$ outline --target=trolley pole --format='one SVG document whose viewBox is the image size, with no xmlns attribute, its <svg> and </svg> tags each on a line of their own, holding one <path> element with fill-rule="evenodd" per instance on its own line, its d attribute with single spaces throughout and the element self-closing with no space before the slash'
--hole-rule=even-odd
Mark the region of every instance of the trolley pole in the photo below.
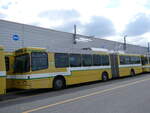
<svg viewBox="0 0 150 113">
<path fill-rule="evenodd" d="M 76 44 L 76 25 L 74 25 L 74 29 L 73 40 L 73 44 Z"/>
<path fill-rule="evenodd" d="M 124 38 L 124 45 L 123 48 L 125 52 L 126 49 L 126 39 L 127 35 L 125 35 Z"/>
</svg>

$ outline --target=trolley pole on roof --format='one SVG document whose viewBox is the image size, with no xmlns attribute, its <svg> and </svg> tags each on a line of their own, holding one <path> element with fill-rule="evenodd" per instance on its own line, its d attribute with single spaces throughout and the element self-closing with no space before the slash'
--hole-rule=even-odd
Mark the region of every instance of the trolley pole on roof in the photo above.
<svg viewBox="0 0 150 113">
<path fill-rule="evenodd" d="M 76 25 L 74 25 L 74 29 L 73 40 L 73 44 L 76 44 Z"/>
<path fill-rule="evenodd" d="M 124 38 L 124 45 L 123 48 L 125 52 L 126 49 L 126 39 L 127 35 L 125 35 Z"/>
</svg>

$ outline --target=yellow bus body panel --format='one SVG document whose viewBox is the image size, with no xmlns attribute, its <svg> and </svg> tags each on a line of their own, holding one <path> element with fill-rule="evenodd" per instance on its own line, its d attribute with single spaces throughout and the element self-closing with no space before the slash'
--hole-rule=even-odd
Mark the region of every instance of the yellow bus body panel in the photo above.
<svg viewBox="0 0 150 113">
<path fill-rule="evenodd" d="M 82 83 L 94 81 L 102 80 L 102 74 L 103 72 L 107 72 L 109 76 L 109 79 L 113 78 L 112 77 L 111 73 L 111 69 L 98 69 L 96 70 L 88 70 L 74 71 L 72 72 L 71 76 L 65 76 L 66 81 L 67 85 L 77 84 Z"/>
<path fill-rule="evenodd" d="M 142 67 L 140 66 L 136 67 L 123 67 L 119 68 L 120 77 L 129 76 L 130 76 L 131 72 L 131 69 L 134 69 L 135 73 L 135 74 L 139 74 L 142 73 Z"/>
<path fill-rule="evenodd" d="M 64 76 L 66 81 L 66 85 L 70 85 L 82 83 L 89 82 L 93 81 L 102 80 L 102 72 L 104 72 L 104 71 L 108 73 L 109 77 L 110 80 L 112 77 L 111 73 L 111 69 L 101 69 L 99 70 L 90 70 L 74 71 L 72 72 L 71 75 Z M 25 80 L 13 80 L 12 79 L 14 88 L 25 89 L 31 89 L 46 88 L 52 88 L 53 86 L 53 81 L 54 77 L 50 77 L 48 78 L 44 78 Z"/>
<path fill-rule="evenodd" d="M 5 94 L 6 92 L 6 77 L 0 77 L 0 94 Z"/>
<path fill-rule="evenodd" d="M 0 94 L 5 94 L 6 92 L 6 74 L 2 75 L 0 75 Z M 0 47 L 0 71 L 2 74 L 6 72 L 5 69 L 5 63 L 4 56 L 3 49 L 4 48 Z"/>
<path fill-rule="evenodd" d="M 146 64 L 144 65 L 143 66 L 143 72 L 150 72 L 150 64 Z"/>
<path fill-rule="evenodd" d="M 40 79 L 23 80 L 13 80 L 13 84 L 14 88 L 23 89 L 33 89 L 48 88 L 52 88 L 52 82 L 53 78 L 42 78 Z"/>
</svg>

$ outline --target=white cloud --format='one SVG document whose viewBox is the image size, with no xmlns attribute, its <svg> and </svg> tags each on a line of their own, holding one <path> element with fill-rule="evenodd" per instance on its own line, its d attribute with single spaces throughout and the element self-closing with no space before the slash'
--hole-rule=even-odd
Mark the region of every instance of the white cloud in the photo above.
<svg viewBox="0 0 150 113">
<path fill-rule="evenodd" d="M 144 13 L 140 13 L 138 14 L 128 23 L 124 32 L 125 32 L 125 34 L 132 36 L 138 36 L 148 32 L 150 32 L 150 15 L 142 14 Z"/>
<path fill-rule="evenodd" d="M 150 12 L 148 4 L 150 3 L 150 0 L 0 0 L 0 14 L 3 14 L 0 18 L 12 21 L 19 22 L 27 24 L 31 24 L 50 28 L 50 27 L 55 28 L 60 26 L 60 29 L 64 24 L 64 28 L 66 25 L 66 28 L 70 29 L 70 27 L 73 23 L 74 22 L 81 23 L 82 25 L 86 25 L 86 24 L 91 22 L 92 21 L 90 19 L 94 16 L 98 16 L 102 17 L 107 18 L 112 22 L 118 34 L 118 36 L 113 36 L 112 35 L 111 40 L 115 40 L 120 41 L 120 38 L 114 38 L 117 37 L 121 37 L 120 34 L 123 35 L 123 33 L 122 33 L 126 28 L 127 24 L 129 24 L 132 18 L 133 20 L 138 13 L 142 13 L 150 16 Z M 67 23 L 67 21 L 56 19 L 57 23 L 53 21 L 48 18 L 42 18 L 38 15 L 45 11 L 55 11 L 55 10 L 59 11 L 64 10 L 68 11 L 73 10 L 79 13 L 80 15 L 79 17 L 74 20 Z M 147 32 L 145 37 L 145 34 L 142 34 L 136 37 L 142 37 L 143 43 L 145 46 L 144 41 L 150 41 L 148 38 L 150 34 Z M 133 43 L 136 42 L 137 38 L 132 38 L 132 41 L 129 42 Z M 111 37 L 107 37 L 108 40 Z M 139 41 L 138 40 L 136 44 L 138 44 Z"/>
<path fill-rule="evenodd" d="M 99 16 L 94 16 L 92 17 L 90 22 L 84 25 L 84 32 L 82 32 L 86 35 L 90 35 L 94 36 L 93 35 L 97 37 L 104 37 L 108 36 L 115 35 L 116 31 L 115 32 L 114 26 L 112 22 L 112 21 L 107 18 Z"/>
</svg>

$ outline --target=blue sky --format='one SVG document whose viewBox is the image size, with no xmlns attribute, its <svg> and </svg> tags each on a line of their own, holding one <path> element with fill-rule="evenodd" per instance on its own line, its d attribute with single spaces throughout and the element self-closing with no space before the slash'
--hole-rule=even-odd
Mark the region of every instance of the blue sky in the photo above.
<svg viewBox="0 0 150 113">
<path fill-rule="evenodd" d="M 112 40 L 123 42 L 123 36 L 128 35 L 127 39 L 127 43 L 145 46 L 147 46 L 147 43 L 150 42 L 150 0 L 0 0 L 0 19 L 2 19 L 21 23 L 33 25 L 48 28 L 69 32 L 73 32 L 73 25 L 76 24 L 77 26 L 77 33 L 90 36 L 94 36 L 98 38 L 102 38 Z"/>
</svg>

